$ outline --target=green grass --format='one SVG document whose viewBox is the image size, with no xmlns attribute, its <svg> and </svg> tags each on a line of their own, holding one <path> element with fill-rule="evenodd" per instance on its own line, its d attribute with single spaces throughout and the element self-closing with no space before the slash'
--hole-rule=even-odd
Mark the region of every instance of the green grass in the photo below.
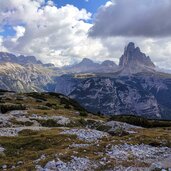
<svg viewBox="0 0 171 171">
<path fill-rule="evenodd" d="M 0 143 L 6 150 L 5 149 L 5 154 L 2 156 L 0 156 L 0 166 L 6 164 L 7 166 L 16 165 L 18 161 L 22 161 L 24 163 L 22 167 L 28 170 L 32 168 L 33 170 L 34 166 L 35 165 L 31 162 L 39 158 L 41 154 L 45 154 L 48 156 L 53 156 L 54 158 L 54 155 L 59 153 L 60 152 L 65 152 L 67 147 L 73 142 L 77 140 L 76 139 L 75 136 L 71 136 L 63 135 L 59 134 L 59 130 L 57 129 L 53 129 L 55 130 L 40 131 L 24 130 L 20 132 L 18 137 L 0 137 Z"/>
<path fill-rule="evenodd" d="M 15 104 L 8 103 L 4 104 L 0 104 L 0 111 L 4 114 L 10 111 L 15 110 L 26 110 L 26 106 L 21 104 Z"/>
</svg>

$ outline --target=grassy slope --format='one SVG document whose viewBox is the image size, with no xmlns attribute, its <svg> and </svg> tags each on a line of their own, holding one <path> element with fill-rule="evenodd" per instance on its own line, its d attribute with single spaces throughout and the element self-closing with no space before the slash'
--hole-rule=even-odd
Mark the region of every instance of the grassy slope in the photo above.
<svg viewBox="0 0 171 171">
<path fill-rule="evenodd" d="M 77 139 L 76 136 L 66 135 L 60 135 L 61 129 L 59 126 L 45 131 L 31 131 L 29 130 L 21 131 L 18 137 L 0 137 L 0 145 L 6 149 L 4 153 L 0 155 L 0 167 L 4 164 L 9 166 L 16 165 L 14 166 L 21 165 L 17 162 L 22 161 L 23 163 L 19 168 L 11 169 L 14 170 L 31 171 L 35 170 L 35 165 L 33 161 L 39 158 L 42 154 L 46 154 L 46 159 L 39 162 L 38 164 L 44 165 L 46 162 L 55 158 L 57 154 L 60 159 L 66 161 L 71 159 L 71 156 L 77 154 L 77 156 L 84 157 L 86 156 L 92 159 L 96 160 L 100 158 L 106 157 L 104 153 L 106 145 L 111 144 L 119 144 L 124 142 L 132 144 L 142 144 L 140 143 L 149 144 L 155 146 L 166 146 L 171 147 L 171 127 L 156 128 L 140 129 L 136 130 L 138 134 L 131 135 L 121 136 L 111 136 L 108 138 L 104 138 L 99 141 L 99 146 L 92 143 L 90 147 L 76 148 L 67 148 L 73 143 L 86 143 Z M 27 94 L 7 94 L 5 97 L 1 98 L 1 104 L 21 104 L 27 108 L 29 115 L 35 114 L 43 116 L 45 115 L 52 116 L 56 115 L 59 116 L 65 116 L 75 121 L 75 125 L 71 125 L 71 127 L 80 128 L 84 128 L 85 120 L 103 121 L 107 121 L 109 119 L 105 117 L 95 116 L 90 114 L 86 111 L 77 103 L 61 95 L 52 93 L 31 93 Z M 109 168 L 115 165 L 115 160 L 110 164 L 99 169 L 101 170 Z M 126 166 L 130 164 L 129 162 L 134 162 L 130 160 L 124 165 Z M 145 164 L 140 162 L 136 164 L 142 166 Z M 77 114 L 79 110 L 80 114 Z M 128 117 L 127 120 L 131 120 Z"/>
</svg>

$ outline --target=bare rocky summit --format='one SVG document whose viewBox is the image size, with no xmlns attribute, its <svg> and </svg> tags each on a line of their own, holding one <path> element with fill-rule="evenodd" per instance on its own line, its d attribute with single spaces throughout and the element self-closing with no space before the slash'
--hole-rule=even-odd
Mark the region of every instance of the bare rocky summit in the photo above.
<svg viewBox="0 0 171 171">
<path fill-rule="evenodd" d="M 139 47 L 135 47 L 135 44 L 132 42 L 130 42 L 125 48 L 124 53 L 121 57 L 120 59 L 119 66 L 120 66 L 122 70 L 122 74 L 134 74 L 140 72 L 147 72 L 145 71 L 151 72 L 155 71 L 155 66 L 153 62 L 151 60 L 149 56 L 147 56 L 143 53 L 141 51 Z"/>
</svg>

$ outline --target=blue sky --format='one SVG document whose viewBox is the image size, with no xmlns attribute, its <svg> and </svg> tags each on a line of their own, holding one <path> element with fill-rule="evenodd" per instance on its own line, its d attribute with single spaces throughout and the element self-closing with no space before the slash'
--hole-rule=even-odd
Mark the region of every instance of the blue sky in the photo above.
<svg viewBox="0 0 171 171">
<path fill-rule="evenodd" d="M 150 56 L 157 66 L 158 64 L 164 68 L 171 68 L 171 22 L 170 18 L 171 14 L 171 0 L 157 0 L 154 4 L 154 0 L 81 0 L 44 0 L 49 3 L 42 4 L 43 0 L 0 0 L 0 51 L 6 51 L 18 54 L 33 55 L 44 62 L 54 63 L 57 66 L 61 66 L 71 64 L 75 60 L 80 61 L 84 58 L 90 58 L 97 61 L 110 60 L 118 62 L 125 46 L 131 41 L 141 48 L 143 52 Z M 104 10 L 97 10 L 102 6 Z M 89 12 L 93 15 L 91 19 Z M 103 6 L 108 2 L 107 6 Z"/>
<path fill-rule="evenodd" d="M 5 37 L 10 36 L 14 36 L 15 34 L 16 33 L 10 25 L 6 25 L 2 28 L 4 29 L 0 32 L 0 36 L 1 35 Z"/>
<path fill-rule="evenodd" d="M 105 4 L 105 3 L 110 0 L 86 0 L 88 1 L 84 0 L 53 0 L 54 4 L 58 7 L 64 6 L 68 4 L 72 4 L 73 5 L 79 9 L 83 9 L 83 8 L 87 10 L 87 11 L 93 13 L 91 14 L 95 14 L 100 6 Z M 16 32 L 13 30 L 11 26 L 7 25 L 6 24 L 1 32 L 0 30 L 0 35 L 3 36 L 7 37 L 10 36 L 14 36 Z"/>
<path fill-rule="evenodd" d="M 108 1 L 110 0 L 87 0 L 89 1 L 83 0 L 53 0 L 58 7 L 63 6 L 67 4 L 71 4 L 75 6 L 80 9 L 84 8 L 88 11 L 92 13 L 96 13 L 97 9 L 102 5 L 103 5 Z"/>
</svg>

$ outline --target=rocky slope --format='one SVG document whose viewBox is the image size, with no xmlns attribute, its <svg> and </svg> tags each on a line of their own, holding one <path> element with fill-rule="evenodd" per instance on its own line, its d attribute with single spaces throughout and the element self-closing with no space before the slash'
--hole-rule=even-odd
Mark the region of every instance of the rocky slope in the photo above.
<svg viewBox="0 0 171 171">
<path fill-rule="evenodd" d="M 126 114 L 131 114 L 150 118 L 167 119 L 171 119 L 170 101 L 171 95 L 171 78 L 167 78 L 159 73 L 151 74 L 143 73 L 145 74 L 140 74 L 129 76 L 111 77 L 111 75 L 103 77 L 97 76 L 89 78 L 77 78 L 70 76 L 63 76 L 61 81 L 63 86 L 59 87 L 58 84 L 55 88 L 55 91 L 63 93 L 78 101 L 82 106 L 91 111 L 96 113 L 99 112 L 103 114 L 111 115 Z"/>
<path fill-rule="evenodd" d="M 53 81 L 52 79 L 53 73 L 52 71 L 47 68 L 46 68 L 39 66 L 31 65 L 23 66 L 15 63 L 11 63 L 7 62 L 8 63 L 4 63 L 0 64 L 0 89 L 10 90 L 20 92 L 42 91 L 44 91 L 47 84 Z"/>
<path fill-rule="evenodd" d="M 135 47 L 135 44 L 131 42 L 125 47 L 124 53 L 121 57 L 120 60 L 119 65 L 121 69 L 121 73 L 126 75 L 129 74 L 133 74 L 141 72 L 154 72 L 155 70 L 155 66 L 151 60 L 149 56 L 147 56 L 143 53 L 141 51 L 139 47 Z"/>
<path fill-rule="evenodd" d="M 169 136 L 171 132 L 170 128 L 171 122 L 167 122 L 167 127 L 158 128 L 161 121 L 157 121 L 158 125 L 157 128 L 144 128 L 116 121 L 112 120 L 107 117 L 96 116 L 89 113 L 76 102 L 63 95 L 54 93 L 22 93 L 18 94 L 13 92 L 0 91 L 0 170 L 13 171 L 21 171 L 25 170 L 40 171 L 91 171 L 98 170 L 102 171 L 117 170 L 121 171 L 125 170 L 138 171 L 146 170 L 148 171 L 161 170 L 168 171 L 171 167 L 170 163 L 171 155 L 171 137 Z"/>
</svg>

